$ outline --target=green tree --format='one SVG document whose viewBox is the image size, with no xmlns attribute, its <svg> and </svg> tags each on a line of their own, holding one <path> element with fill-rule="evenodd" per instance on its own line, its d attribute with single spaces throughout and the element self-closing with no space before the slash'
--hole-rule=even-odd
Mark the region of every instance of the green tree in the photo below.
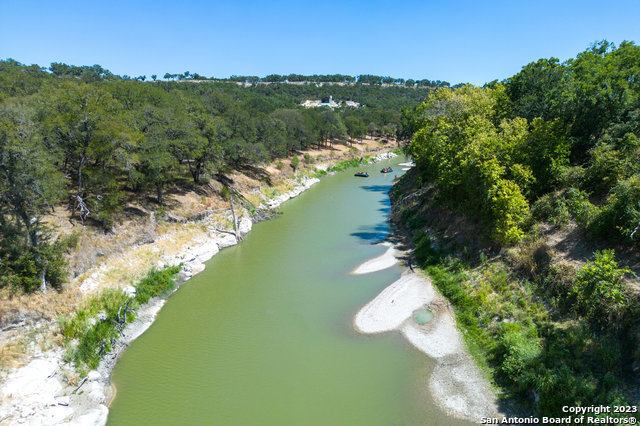
<svg viewBox="0 0 640 426">
<path fill-rule="evenodd" d="M 108 227 L 109 217 L 119 209 L 116 179 L 134 165 L 131 156 L 134 148 L 140 136 L 133 127 L 132 117 L 123 110 L 122 105 L 106 92 L 90 84 L 63 84 L 60 89 L 51 94 L 52 100 L 46 111 L 45 125 L 47 130 L 47 135 L 64 153 L 63 173 L 72 172 L 76 186 L 76 209 L 83 209 L 90 204 L 99 211 L 90 212 L 93 216 L 102 220 L 104 226 Z M 81 216 L 83 220 L 89 213 L 83 210 Z"/>
<path fill-rule="evenodd" d="M 353 115 L 349 115 L 344 119 L 344 123 L 346 127 L 348 136 L 353 139 L 359 138 L 361 140 L 366 135 L 367 131 L 367 127 L 364 121 L 361 117 Z"/>
<path fill-rule="evenodd" d="M 16 282 L 25 290 L 30 291 L 38 287 L 45 292 L 49 281 L 54 287 L 60 285 L 64 275 L 59 269 L 62 263 L 59 253 L 50 250 L 41 223 L 41 217 L 57 203 L 64 193 L 64 183 L 62 174 L 54 167 L 56 157 L 44 147 L 37 127 L 33 121 L 34 111 L 24 104 L 9 102 L 0 107 L 0 243 L 0 271 L 4 277 L 0 284 L 6 284 L 5 280 Z M 21 239 L 15 237 L 26 234 L 28 245 L 22 249 Z"/>
<path fill-rule="evenodd" d="M 622 281 L 623 276 L 631 272 L 627 267 L 619 268 L 615 258 L 615 252 L 610 249 L 595 253 L 594 260 L 588 263 L 579 270 L 576 276 L 572 292 L 577 299 L 577 310 L 598 327 L 605 328 L 609 327 L 618 328 L 622 318 L 628 305 L 629 298 Z"/>
<path fill-rule="evenodd" d="M 299 167 L 300 162 L 299 158 L 297 154 L 294 154 L 294 155 L 291 160 L 291 166 L 294 171 Z"/>
</svg>

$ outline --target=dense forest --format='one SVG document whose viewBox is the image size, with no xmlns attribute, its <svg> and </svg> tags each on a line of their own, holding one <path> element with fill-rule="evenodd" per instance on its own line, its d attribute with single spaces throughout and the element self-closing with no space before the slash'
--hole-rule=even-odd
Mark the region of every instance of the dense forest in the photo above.
<svg viewBox="0 0 640 426">
<path fill-rule="evenodd" d="M 115 75 L 99 66 L 73 66 L 54 62 L 48 69 L 7 60 L 0 62 L 0 286 L 28 292 L 50 286 L 58 288 L 65 279 L 64 242 L 51 238 L 52 232 L 42 225 L 42 218 L 61 202 L 68 206 L 76 220 L 109 231 L 127 193 L 153 195 L 160 207 L 167 188 L 178 183 L 190 182 L 194 186 L 205 184 L 211 178 L 230 171 L 267 163 L 301 149 L 334 143 L 342 143 L 371 134 L 394 137 L 403 126 L 401 110 L 413 108 L 426 98 L 431 88 L 384 87 L 377 85 L 331 86 L 275 84 L 244 87 L 232 82 L 204 82 L 144 81 Z M 319 99 L 329 96 L 341 101 L 352 100 L 362 104 L 361 108 L 302 108 L 299 104 L 306 99 Z"/>
<path fill-rule="evenodd" d="M 525 65 L 519 73 L 503 81 L 494 81 L 482 87 L 438 89 L 403 121 L 414 136 L 405 151 L 416 161 L 417 171 L 405 177 L 404 188 L 396 193 L 405 225 L 416 234 L 416 258 L 427 269 L 437 286 L 455 306 L 459 323 L 498 383 L 537 414 L 563 416 L 562 406 L 617 405 L 637 404 L 638 332 L 638 298 L 633 286 L 624 282 L 631 270 L 618 265 L 614 248 L 633 256 L 640 242 L 640 47 L 629 41 L 616 46 L 605 41 L 597 43 L 564 63 L 552 57 Z M 451 214 L 464 216 L 478 233 L 473 238 L 479 241 L 484 234 L 490 249 L 471 254 L 453 244 L 434 244 L 436 234 L 427 232 L 435 209 L 419 210 L 435 204 L 446 207 Z M 579 269 L 556 257 L 542 230 L 561 236 L 563 227 L 574 227 L 577 240 L 600 248 Z M 410 192 L 419 202 L 404 198 Z"/>
</svg>

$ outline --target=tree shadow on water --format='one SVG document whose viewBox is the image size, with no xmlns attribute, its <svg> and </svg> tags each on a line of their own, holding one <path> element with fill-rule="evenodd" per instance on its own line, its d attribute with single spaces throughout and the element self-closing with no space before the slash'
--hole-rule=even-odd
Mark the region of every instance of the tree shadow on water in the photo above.
<svg viewBox="0 0 640 426">
<path fill-rule="evenodd" d="M 378 192 L 387 194 L 391 188 L 393 186 L 391 185 L 363 185 L 359 187 L 361 188 L 368 191 L 374 192 Z"/>
<path fill-rule="evenodd" d="M 350 235 L 358 238 L 371 244 L 375 244 L 380 242 L 384 240 L 388 237 L 390 233 L 390 229 L 388 223 L 382 222 L 374 225 L 367 225 L 359 227 L 357 232 L 351 233 Z"/>
</svg>

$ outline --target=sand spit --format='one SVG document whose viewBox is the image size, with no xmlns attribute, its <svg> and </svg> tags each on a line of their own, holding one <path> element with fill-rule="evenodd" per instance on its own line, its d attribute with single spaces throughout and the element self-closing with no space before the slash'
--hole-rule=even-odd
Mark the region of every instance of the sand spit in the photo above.
<svg viewBox="0 0 640 426">
<path fill-rule="evenodd" d="M 352 273 L 357 275 L 360 274 L 365 274 L 382 270 L 390 267 L 398 263 L 398 260 L 396 256 L 396 250 L 391 243 L 384 242 L 378 245 L 380 245 L 389 247 L 383 254 L 375 258 L 369 260 L 363 263 L 356 268 Z"/>
<path fill-rule="evenodd" d="M 371 334 L 397 330 L 401 332 L 408 341 L 425 354 L 436 360 L 436 366 L 429 380 L 429 388 L 436 403 L 453 416 L 477 422 L 483 417 L 500 417 L 495 395 L 491 386 L 468 353 L 456 324 L 454 314 L 450 305 L 435 289 L 429 279 L 419 274 L 407 271 L 401 278 L 382 291 L 379 295 L 360 310 L 354 318 L 354 328 L 364 334 Z M 433 312 L 434 318 L 422 326 L 413 321 L 413 311 L 426 308 Z"/>
</svg>

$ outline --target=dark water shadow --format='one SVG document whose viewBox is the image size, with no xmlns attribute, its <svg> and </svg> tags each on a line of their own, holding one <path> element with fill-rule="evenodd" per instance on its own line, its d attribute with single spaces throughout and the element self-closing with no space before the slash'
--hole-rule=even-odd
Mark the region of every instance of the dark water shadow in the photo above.
<svg viewBox="0 0 640 426">
<path fill-rule="evenodd" d="M 373 225 L 367 225 L 359 227 L 357 232 L 351 233 L 350 235 L 358 238 L 371 244 L 374 244 L 383 240 L 389 236 L 390 232 L 389 226 L 387 222 L 383 222 Z"/>
<path fill-rule="evenodd" d="M 387 194 L 391 188 L 393 186 L 391 185 L 364 185 L 359 187 L 367 191 L 376 192 Z"/>
</svg>

